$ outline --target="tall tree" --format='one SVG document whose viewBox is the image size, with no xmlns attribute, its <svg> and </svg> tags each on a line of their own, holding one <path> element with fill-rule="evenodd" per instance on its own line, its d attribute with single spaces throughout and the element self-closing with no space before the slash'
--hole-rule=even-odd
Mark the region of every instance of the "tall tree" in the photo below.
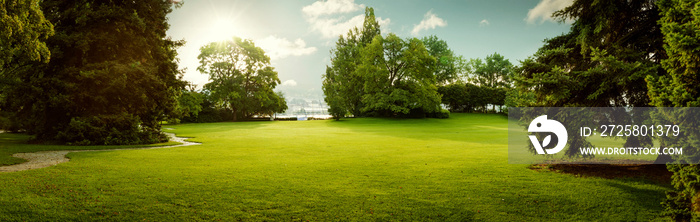
<svg viewBox="0 0 700 222">
<path fill-rule="evenodd" d="M 165 35 L 168 28 L 167 14 L 173 10 L 172 1 L 156 0 L 121 2 L 84 0 L 74 1 L 60 1 L 46 0 L 40 3 L 47 19 L 55 25 L 55 35 L 46 41 L 51 53 L 51 61 L 47 64 L 34 64 L 15 70 L 8 86 L 4 88 L 5 97 L 0 102 L 2 108 L 16 113 L 14 119 L 20 127 L 42 139 L 55 139 L 76 144 L 121 144 L 148 143 L 168 140 L 160 131 L 160 122 L 174 112 L 177 92 L 184 87 L 176 61 L 176 47 L 183 43 L 171 40 Z"/>
<path fill-rule="evenodd" d="M 658 24 L 659 10 L 653 1 L 633 1 L 619 0 L 609 1 L 587 0 L 577 0 L 570 6 L 553 14 L 560 20 L 574 20 L 569 33 L 546 40 L 544 45 L 532 56 L 522 62 L 514 77 L 520 95 L 526 95 L 528 91 L 533 93 L 534 103 L 529 106 L 562 107 L 578 106 L 591 107 L 636 107 L 649 105 L 647 85 L 644 79 L 648 76 L 663 76 L 665 72 L 658 63 L 667 56 L 662 46 L 662 35 Z M 569 147 L 578 147 L 590 144 L 583 139 L 569 142 Z M 568 149 L 564 152 L 569 156 L 578 155 L 575 149 Z M 643 144 L 651 143 L 647 138 L 635 138 Z M 629 122 L 633 116 L 618 116 Z"/>
<path fill-rule="evenodd" d="M 700 32 L 698 32 L 700 25 L 700 0 L 659 0 L 657 4 L 662 16 L 659 21 L 664 40 L 664 48 L 668 58 L 661 61 L 662 67 L 668 72 L 668 76 L 647 76 L 647 84 L 652 105 L 660 107 L 700 107 Z M 699 158 L 700 136 L 697 130 L 700 126 L 697 121 L 698 112 L 680 109 L 686 112 L 681 115 L 668 109 L 668 112 L 659 113 L 658 117 L 669 120 L 679 125 L 682 129 L 686 129 L 683 136 L 675 138 L 663 138 L 661 142 L 664 146 L 685 147 L 684 158 L 694 159 L 693 164 L 667 164 L 668 169 L 674 173 L 672 183 L 676 189 L 667 193 L 667 199 L 663 204 L 668 214 L 678 221 L 696 221 L 700 219 L 700 166 L 696 163 Z"/>
<path fill-rule="evenodd" d="M 257 47 L 252 41 L 235 37 L 231 40 L 211 43 L 200 48 L 200 54 L 198 58 L 200 62 L 199 71 L 209 75 L 210 82 L 203 87 L 210 91 L 213 99 L 233 111 L 233 120 L 235 121 L 240 117 L 246 118 L 258 114 L 272 114 L 285 111 L 287 107 L 283 96 L 273 91 L 280 82 L 276 71 L 270 65 L 270 59 L 261 48 Z"/>
<path fill-rule="evenodd" d="M 570 6 L 553 14 L 561 21 L 566 19 L 574 20 L 570 32 L 545 41 L 545 45 L 533 56 L 523 61 L 518 73 L 519 77 L 516 82 L 522 88 L 534 90 L 538 105 L 547 106 L 590 106 L 597 107 L 620 106 L 647 106 L 649 102 L 646 84 L 643 80 L 648 75 L 656 76 L 666 74 L 659 66 L 660 60 L 666 57 L 663 49 L 660 29 L 656 22 L 659 18 L 658 9 L 651 1 L 633 1 L 619 0 L 611 1 L 577 0 Z"/>
<path fill-rule="evenodd" d="M 374 40 L 362 50 L 362 64 L 358 70 L 365 77 L 364 90 L 362 101 L 365 105 L 362 111 L 384 116 L 392 116 L 396 114 L 407 114 L 415 110 L 425 113 L 439 112 L 440 97 L 435 84 L 435 77 L 429 67 L 435 63 L 435 58 L 430 55 L 421 41 L 415 38 L 403 40 L 391 32 L 386 38 L 375 36 Z"/>
<path fill-rule="evenodd" d="M 347 113 L 357 116 L 361 116 L 364 105 L 362 99 L 364 77 L 356 71 L 361 62 L 360 50 L 368 44 L 371 43 L 375 36 L 381 35 L 380 26 L 375 16 L 373 8 L 367 7 L 365 11 L 365 17 L 361 30 L 356 27 L 352 29 L 344 36 L 340 36 L 336 43 L 336 47 L 331 51 L 331 64 L 330 69 L 327 69 L 323 76 L 323 86 L 326 102 L 330 107 L 330 113 L 340 115 L 334 117 L 338 118 L 343 116 Z"/>
</svg>

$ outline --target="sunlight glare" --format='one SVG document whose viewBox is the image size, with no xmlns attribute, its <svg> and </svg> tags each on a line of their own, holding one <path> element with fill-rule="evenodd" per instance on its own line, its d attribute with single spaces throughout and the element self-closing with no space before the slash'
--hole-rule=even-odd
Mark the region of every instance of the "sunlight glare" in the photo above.
<svg viewBox="0 0 700 222">
<path fill-rule="evenodd" d="M 206 37 L 209 41 L 219 41 L 228 40 L 235 36 L 242 36 L 237 31 L 234 21 L 231 19 L 217 19 L 209 24 L 209 28 L 208 33 Z"/>
</svg>

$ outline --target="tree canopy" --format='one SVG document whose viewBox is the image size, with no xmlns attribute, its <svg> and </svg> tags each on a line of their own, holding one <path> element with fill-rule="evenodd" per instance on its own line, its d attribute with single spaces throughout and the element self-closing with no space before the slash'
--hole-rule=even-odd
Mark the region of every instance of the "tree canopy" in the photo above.
<svg viewBox="0 0 700 222">
<path fill-rule="evenodd" d="M 419 116 L 439 111 L 440 97 L 437 93 L 436 77 L 439 73 L 445 82 L 454 74 L 448 63 L 440 65 L 425 45 L 424 41 L 429 43 L 433 46 L 432 53 L 451 59 L 452 52 L 446 48 L 446 43 L 433 37 L 427 38 L 422 41 L 416 38 L 403 39 L 391 33 L 383 37 L 373 9 L 368 7 L 365 12 L 365 20 L 361 29 L 353 28 L 344 36 L 340 36 L 335 47 L 331 52 L 331 64 L 323 76 L 323 87 L 326 101 L 330 106 L 329 112 L 337 119 L 349 113 L 355 116 L 373 115 L 378 116 L 401 116 L 413 113 Z"/>
<path fill-rule="evenodd" d="M 50 51 L 44 41 L 50 36 L 54 34 L 53 26 L 44 16 L 39 4 L 40 0 L 20 0 L 16 1 L 3 1 L 0 4 L 0 71 L 6 69 L 6 65 L 13 64 L 13 60 L 38 61 L 42 61 L 47 62 L 50 57 Z"/>
<path fill-rule="evenodd" d="M 524 60 L 513 76 L 518 92 L 514 92 L 509 95 L 522 98 L 535 97 L 528 106 L 563 107 L 581 106 L 592 107 L 632 107 L 649 106 L 648 88 L 645 79 L 649 76 L 662 76 L 667 74 L 658 63 L 667 56 L 662 47 L 663 41 L 658 21 L 659 17 L 659 9 L 652 1 L 627 1 L 621 0 L 611 1 L 575 0 L 572 5 L 553 14 L 561 21 L 568 19 L 574 21 L 568 33 L 546 40 L 544 45 L 532 56 Z M 571 140 L 568 147 L 588 146 L 590 143 L 585 140 Z M 579 153 L 574 149 L 567 149 L 564 153 L 568 156 L 575 156 Z M 627 142 L 638 141 L 649 144 L 648 138 L 638 137 Z M 614 118 L 642 118 L 631 116 L 617 116 Z M 575 119 L 569 123 L 576 124 L 583 124 Z M 602 116 L 594 116 L 598 118 L 613 118 Z M 511 100 L 527 101 L 511 98 Z"/>
<path fill-rule="evenodd" d="M 364 93 L 364 78 L 361 73 L 357 71 L 362 62 L 361 49 L 372 42 L 375 36 L 380 36 L 381 32 L 379 24 L 375 17 L 373 8 L 367 7 L 365 10 L 365 16 L 362 29 L 355 27 L 348 32 L 345 36 L 340 36 L 337 42 L 335 48 L 331 50 L 331 66 L 329 66 L 323 76 L 323 87 L 326 103 L 330 105 L 329 113 L 337 118 L 343 117 L 348 113 L 357 116 L 362 116 L 364 104 L 361 97 Z"/>
<path fill-rule="evenodd" d="M 194 85 L 189 89 L 183 90 L 178 97 L 178 109 L 177 116 L 173 116 L 174 118 L 168 121 L 173 121 L 177 118 L 176 122 L 180 122 L 180 119 L 190 117 L 194 118 L 198 116 L 199 112 L 203 110 L 202 104 L 204 101 L 204 96 L 196 91 Z"/>
<path fill-rule="evenodd" d="M 170 40 L 165 34 L 168 29 L 167 14 L 173 10 L 173 4 L 169 1 L 150 0 L 131 2 L 110 2 L 86 0 L 74 1 L 59 1 L 47 0 L 40 3 L 47 20 L 54 24 L 55 35 L 47 39 L 46 44 L 51 53 L 50 63 L 26 62 L 9 72 L 2 72 L 7 83 L 2 86 L 1 110 L 13 112 L 11 118 L 15 127 L 35 135 L 41 140 L 58 140 L 75 144 L 122 144 L 149 143 L 167 140 L 160 132 L 160 122 L 172 114 L 176 106 L 176 95 L 184 86 L 176 61 L 176 48 L 183 42 Z"/>
<path fill-rule="evenodd" d="M 374 40 L 362 50 L 362 63 L 358 71 L 365 77 L 363 101 L 364 105 L 362 112 L 373 113 L 382 116 L 391 116 L 395 114 L 406 114 L 416 109 L 428 113 L 439 111 L 440 97 L 437 93 L 437 88 L 435 84 L 435 77 L 430 69 L 431 64 L 435 63 L 435 58 L 430 55 L 421 41 L 415 38 L 404 40 L 391 33 L 385 38 L 376 35 Z"/>
<path fill-rule="evenodd" d="M 435 58 L 434 64 L 431 64 L 430 67 L 431 68 L 436 81 L 438 85 L 442 85 L 447 84 L 453 82 L 458 79 L 459 71 L 459 62 L 461 58 L 455 55 L 453 51 L 449 47 L 446 41 L 440 39 L 436 36 L 432 35 L 421 38 L 421 40 L 425 46 L 431 56 Z"/>
<path fill-rule="evenodd" d="M 585 106 L 598 107 L 621 106 L 647 106 L 649 102 L 645 80 L 648 75 L 655 76 L 666 75 L 659 65 L 660 60 L 666 57 L 662 44 L 660 28 L 656 21 L 660 18 L 658 9 L 652 1 L 626 1 L 622 0 L 610 1 L 578 0 L 568 7 L 553 14 L 561 21 L 567 19 L 574 20 L 569 33 L 546 40 L 544 45 L 532 56 L 522 62 L 514 81 L 521 90 L 531 90 L 535 95 L 537 105 L 548 106 Z"/>
<path fill-rule="evenodd" d="M 211 43 L 200 48 L 200 54 L 198 58 L 200 62 L 199 71 L 209 75 L 210 82 L 203 87 L 210 92 L 214 101 L 232 110 L 234 121 L 239 118 L 245 118 L 261 114 L 271 115 L 275 113 L 283 112 L 288 108 L 282 94 L 272 91 L 280 82 L 277 72 L 270 65 L 270 59 L 261 48 L 255 46 L 252 41 L 235 37 L 231 40 Z"/>
<path fill-rule="evenodd" d="M 651 76 L 647 79 L 650 90 L 649 94 L 651 98 L 651 102 L 656 106 L 663 107 L 675 106 L 676 107 L 695 107 L 700 106 L 700 77 L 700 57 L 698 57 L 698 51 L 700 51 L 700 35 L 697 31 L 700 26 L 700 8 L 697 1 L 671 1 L 666 0 L 657 2 L 661 9 L 663 17 L 659 20 L 664 37 L 664 49 L 669 57 L 661 62 L 662 66 L 670 74 L 667 76 Z"/>
<path fill-rule="evenodd" d="M 510 61 L 497 53 L 487 56 L 483 61 L 480 59 L 471 59 L 468 64 L 468 68 L 470 76 L 473 82 L 479 85 L 491 88 L 510 88 L 511 84 L 512 84 L 510 80 L 512 74 L 513 66 Z"/>
<path fill-rule="evenodd" d="M 700 34 L 697 29 L 700 25 L 700 0 L 661 0 L 657 2 L 661 17 L 659 21 L 664 42 L 663 46 L 668 58 L 661 60 L 661 66 L 668 72 L 668 76 L 647 76 L 647 82 L 651 104 L 660 107 L 696 107 L 700 106 Z M 697 221 L 700 217 L 700 208 L 697 207 L 700 202 L 699 194 L 700 188 L 700 166 L 696 164 L 667 164 L 668 170 L 674 173 L 672 183 L 676 189 L 667 193 L 667 199 L 663 204 L 667 214 L 677 221 Z M 685 159 L 699 159 L 700 155 L 697 149 L 700 145 L 700 137 L 696 130 L 687 130 L 682 137 L 670 138 L 663 138 L 660 142 L 666 146 L 686 147 L 690 148 L 678 161 L 682 163 Z M 669 109 L 661 109 L 665 111 L 657 113 L 656 118 L 677 123 L 682 129 L 698 129 L 700 125 L 697 120 L 698 113 L 693 110 L 680 110 L 683 112 L 675 112 Z"/>
</svg>

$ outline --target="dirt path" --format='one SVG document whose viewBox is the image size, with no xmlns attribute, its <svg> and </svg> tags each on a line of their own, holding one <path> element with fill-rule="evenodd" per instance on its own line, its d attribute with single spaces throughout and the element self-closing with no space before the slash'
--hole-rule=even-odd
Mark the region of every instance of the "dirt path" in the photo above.
<svg viewBox="0 0 700 222">
<path fill-rule="evenodd" d="M 155 149 L 179 147 L 184 146 L 199 145 L 200 143 L 191 142 L 185 141 L 187 138 L 178 137 L 171 133 L 166 133 L 171 139 L 171 140 L 182 144 L 177 145 L 153 147 L 133 148 L 114 149 L 102 150 L 85 150 L 63 151 L 43 151 L 31 153 L 16 153 L 11 156 L 28 160 L 27 162 L 18 164 L 0 167 L 0 172 L 13 172 L 34 169 L 43 168 L 56 165 L 64 162 L 68 162 L 70 159 L 66 158 L 66 154 L 73 152 L 86 152 L 103 151 L 126 150 Z"/>
</svg>

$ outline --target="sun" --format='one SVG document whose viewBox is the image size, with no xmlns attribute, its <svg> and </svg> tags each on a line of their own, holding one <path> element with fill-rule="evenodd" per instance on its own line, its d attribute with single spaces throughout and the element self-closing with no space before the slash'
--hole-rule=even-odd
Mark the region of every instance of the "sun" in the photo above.
<svg viewBox="0 0 700 222">
<path fill-rule="evenodd" d="M 214 22 L 209 23 L 209 27 L 206 36 L 207 39 L 211 41 L 221 41 L 230 39 L 235 36 L 241 36 L 241 33 L 238 32 L 235 21 L 233 19 L 221 18 L 213 21 Z"/>
</svg>

